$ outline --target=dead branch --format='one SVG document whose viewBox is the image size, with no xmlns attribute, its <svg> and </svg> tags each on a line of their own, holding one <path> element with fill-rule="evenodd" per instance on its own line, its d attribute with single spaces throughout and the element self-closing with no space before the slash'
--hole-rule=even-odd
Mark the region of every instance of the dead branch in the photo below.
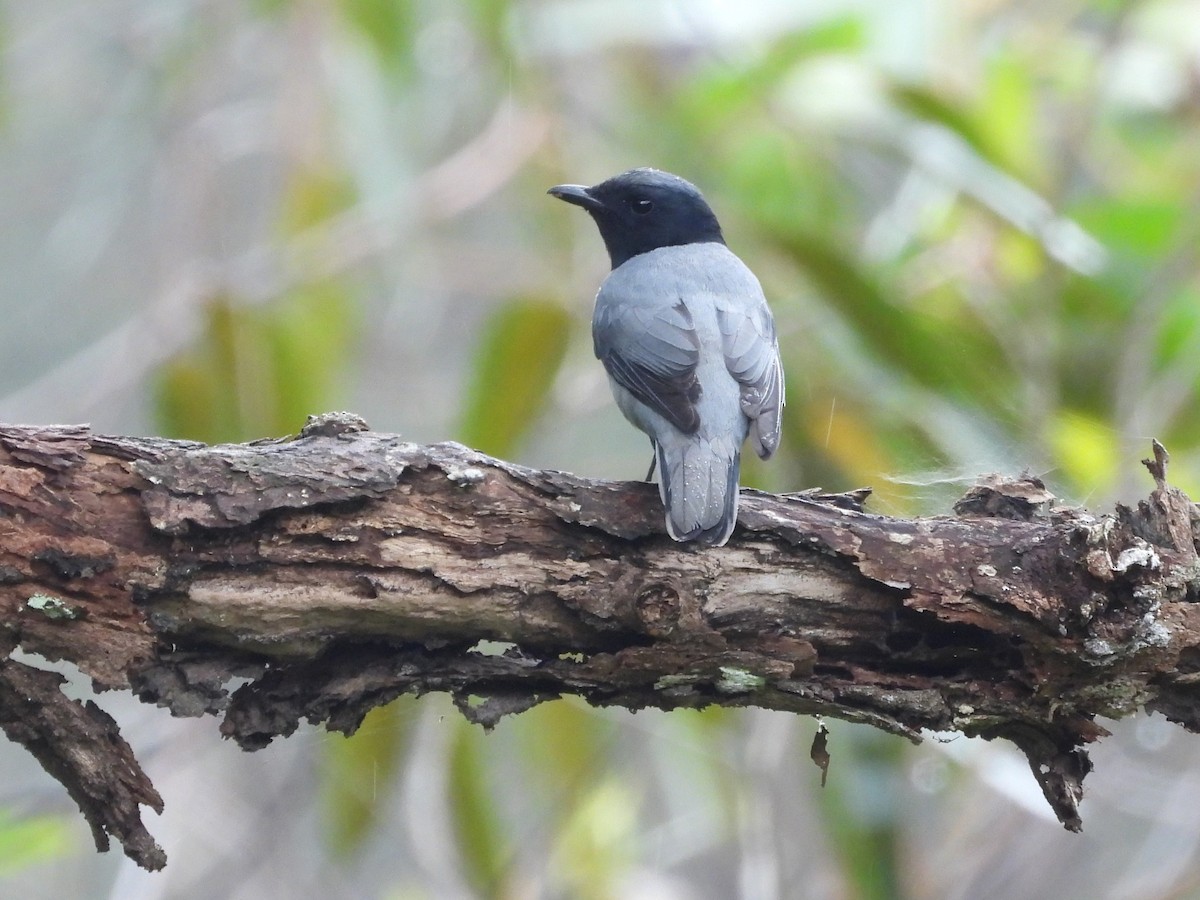
<svg viewBox="0 0 1200 900">
<path fill-rule="evenodd" d="M 0 648 L 74 662 L 100 690 L 127 689 L 180 715 L 222 714 L 221 733 L 251 750 L 292 732 L 303 719 L 352 733 L 369 709 L 406 692 L 448 691 L 468 719 L 485 725 L 563 693 L 629 709 L 751 705 L 863 722 L 916 740 L 926 730 L 1012 740 L 1022 749 L 1060 821 L 1076 831 L 1088 743 L 1106 734 L 1095 718 L 1155 709 L 1192 731 L 1200 725 L 1200 566 L 1196 505 L 1167 483 L 1165 450 L 1146 462 L 1157 485 L 1146 502 L 1099 517 L 1058 505 L 1037 479 L 986 479 L 958 503 L 954 516 L 904 520 L 863 512 L 864 493 L 772 495 L 745 491 L 737 533 L 727 548 L 704 550 L 666 538 L 655 488 L 521 468 L 452 444 L 417 446 L 338 413 L 316 419 L 295 439 L 210 447 L 182 441 L 96 435 L 85 427 L 0 427 Z M 78 802 L 103 850 L 112 834 L 142 866 L 157 869 L 166 859 L 141 824 L 139 806 L 162 804 L 108 716 L 62 696 L 55 677 L 10 659 L 0 664 L 0 728 L 30 749 Z"/>
</svg>

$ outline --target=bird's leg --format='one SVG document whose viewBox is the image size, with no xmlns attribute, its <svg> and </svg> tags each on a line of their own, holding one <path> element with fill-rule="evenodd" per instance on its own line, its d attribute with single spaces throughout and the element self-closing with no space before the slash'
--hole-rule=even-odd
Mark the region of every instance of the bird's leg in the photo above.
<svg viewBox="0 0 1200 900">
<path fill-rule="evenodd" d="M 657 461 L 657 448 L 653 440 L 651 441 L 652 449 L 652 458 L 651 463 L 644 480 L 647 482 L 651 482 L 655 473 Z"/>
</svg>

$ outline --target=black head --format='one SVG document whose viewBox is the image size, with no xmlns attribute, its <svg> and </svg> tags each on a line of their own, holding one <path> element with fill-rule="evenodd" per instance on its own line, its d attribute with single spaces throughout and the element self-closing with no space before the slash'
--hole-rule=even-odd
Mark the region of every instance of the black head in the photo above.
<svg viewBox="0 0 1200 900">
<path fill-rule="evenodd" d="M 711 242 L 725 243 L 720 227 L 713 212 L 697 188 L 689 182 L 672 174 L 649 168 L 637 168 L 590 187 L 575 185 L 561 185 L 551 188 L 548 193 L 567 202 L 583 207 L 596 222 L 609 254 L 613 269 L 633 257 L 662 247 Z"/>
</svg>

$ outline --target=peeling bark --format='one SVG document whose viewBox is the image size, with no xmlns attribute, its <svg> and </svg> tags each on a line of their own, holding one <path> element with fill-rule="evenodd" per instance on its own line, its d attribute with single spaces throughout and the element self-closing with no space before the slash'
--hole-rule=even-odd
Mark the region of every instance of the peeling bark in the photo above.
<svg viewBox="0 0 1200 900">
<path fill-rule="evenodd" d="M 85 427 L 0 427 L 0 649 L 72 661 L 101 689 L 127 689 L 182 716 L 220 714 L 222 734 L 251 750 L 290 733 L 305 719 L 351 734 L 369 709 L 406 692 L 448 691 L 467 718 L 489 728 L 502 717 L 566 693 L 629 709 L 751 705 L 862 722 L 916 740 L 924 729 L 1011 740 L 1025 753 L 1050 805 L 1067 828 L 1077 831 L 1087 744 L 1106 734 L 1095 716 L 1122 717 L 1144 707 L 1200 731 L 1200 567 L 1197 507 L 1167 483 L 1165 450 L 1145 461 L 1157 485 L 1146 501 L 1101 517 L 1061 506 L 1036 479 L 984 479 L 948 516 L 903 520 L 863 512 L 865 493 L 768 495 L 744 490 L 737 532 L 725 549 L 701 549 L 666 538 L 655 488 L 521 468 L 452 444 L 419 446 L 367 430 L 354 416 L 316 418 L 296 439 L 210 447 L 188 442 L 94 435 Z M 30 749 L 78 802 L 103 850 L 114 834 L 138 863 L 156 869 L 165 859 L 140 822 L 139 806 L 162 803 L 105 714 L 62 697 L 55 677 L 11 660 L 0 662 L 0 728 Z"/>
</svg>

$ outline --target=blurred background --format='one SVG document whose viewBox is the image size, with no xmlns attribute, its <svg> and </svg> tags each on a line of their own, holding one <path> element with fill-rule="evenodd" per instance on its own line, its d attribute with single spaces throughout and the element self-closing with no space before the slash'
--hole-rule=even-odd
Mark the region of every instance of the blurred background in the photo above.
<svg viewBox="0 0 1200 900">
<path fill-rule="evenodd" d="M 649 460 L 644 438 L 620 418 L 590 347 L 590 303 L 608 262 L 591 221 L 544 191 L 560 181 L 592 183 L 638 164 L 671 169 L 701 186 L 721 218 L 730 244 L 762 279 L 780 329 L 789 387 L 783 447 L 771 464 L 749 463 L 746 481 L 769 490 L 874 486 L 872 510 L 897 515 L 944 513 L 979 472 L 1037 473 L 1062 497 L 1100 511 L 1149 493 L 1140 460 L 1155 435 L 1173 452 L 1172 482 L 1200 494 L 1200 417 L 1192 415 L 1200 364 L 1200 2 L 972 0 L 740 0 L 60 0 L 0 4 L 0 422 L 90 422 L 97 430 L 229 441 L 297 432 L 307 414 L 343 407 L 418 442 L 455 439 L 516 461 L 599 477 L 640 478 Z M 99 856 L 66 793 L 18 749 L 0 747 L 0 896 L 30 898 L 862 898 L 1200 898 L 1200 740 L 1154 717 L 1125 720 L 1095 751 L 1079 836 L 1061 830 L 1013 748 L 942 734 L 920 745 L 831 721 L 829 785 L 807 758 L 816 722 L 762 711 L 600 712 L 570 700 L 547 704 L 482 734 L 437 696 L 376 710 L 353 740 L 311 729 L 252 755 L 219 740 L 215 721 L 180 721 L 119 696 L 103 696 L 166 800 L 166 813 L 147 822 L 171 857 L 165 873 L 143 874 L 116 851 Z"/>
</svg>

